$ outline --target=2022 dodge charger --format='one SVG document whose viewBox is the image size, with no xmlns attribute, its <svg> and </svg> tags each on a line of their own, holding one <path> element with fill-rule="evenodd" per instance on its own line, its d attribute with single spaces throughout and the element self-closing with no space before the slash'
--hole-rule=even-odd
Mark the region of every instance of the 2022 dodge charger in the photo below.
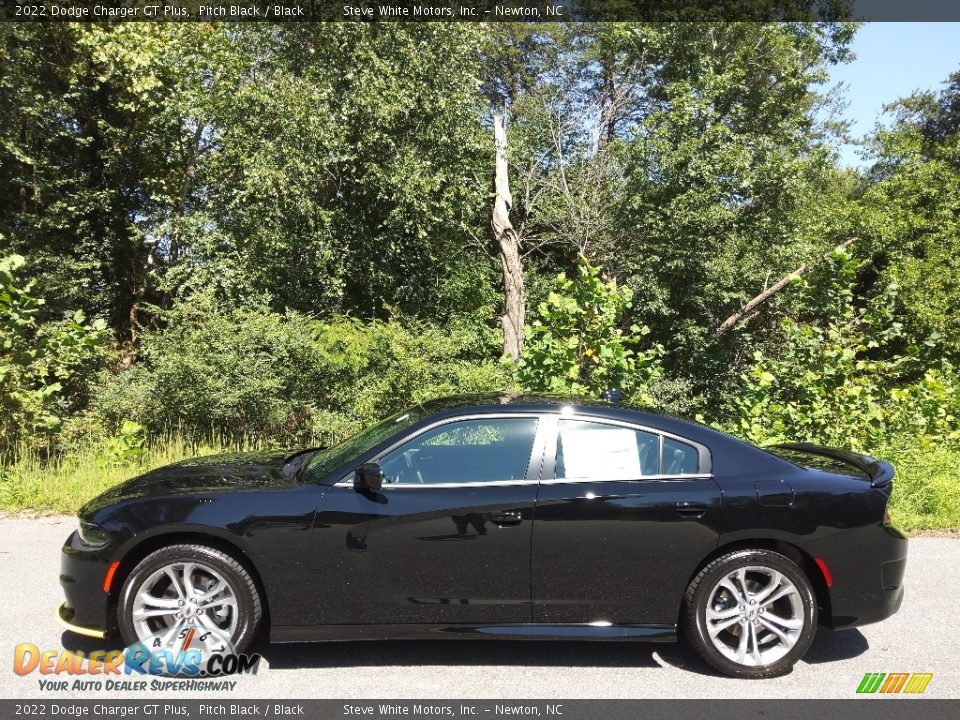
<svg viewBox="0 0 960 720">
<path fill-rule="evenodd" d="M 907 540 L 890 525 L 887 509 L 894 471 L 888 463 L 844 451 L 799 444 L 760 449 L 699 424 L 600 402 L 550 397 L 493 395 L 441 399 L 404 411 L 330 449 L 209 457 L 181 462 L 131 479 L 90 501 L 79 513 L 80 527 L 63 546 L 61 581 L 66 598 L 58 617 L 68 630 L 98 637 L 119 636 L 128 645 L 193 629 L 224 638 L 242 651 L 261 630 L 271 642 L 398 638 L 592 639 L 674 641 L 681 632 L 704 659 L 720 672 L 743 677 L 766 677 L 787 671 L 805 654 L 820 624 L 838 629 L 879 621 L 896 612 L 902 602 Z"/>
</svg>

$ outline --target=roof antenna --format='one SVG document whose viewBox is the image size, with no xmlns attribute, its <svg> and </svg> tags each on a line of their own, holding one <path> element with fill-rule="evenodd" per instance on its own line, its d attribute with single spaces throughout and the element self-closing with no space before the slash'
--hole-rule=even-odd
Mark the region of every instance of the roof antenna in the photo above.
<svg viewBox="0 0 960 720">
<path fill-rule="evenodd" d="M 622 392 L 620 388 L 610 388 L 602 393 L 602 399 L 614 405 L 619 405 L 622 401 Z"/>
</svg>

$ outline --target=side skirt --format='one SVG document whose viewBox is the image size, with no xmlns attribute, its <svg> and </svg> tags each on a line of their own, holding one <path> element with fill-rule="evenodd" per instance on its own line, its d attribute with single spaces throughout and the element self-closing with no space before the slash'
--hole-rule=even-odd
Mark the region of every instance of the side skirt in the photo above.
<svg viewBox="0 0 960 720">
<path fill-rule="evenodd" d="M 392 624 L 370 625 L 354 624 L 349 625 L 291 626 L 272 626 L 270 632 L 270 641 L 275 643 L 405 639 L 477 639 L 546 640 L 633 640 L 659 642 L 677 641 L 677 625 L 610 625 L 576 624 L 442 625 Z"/>
</svg>

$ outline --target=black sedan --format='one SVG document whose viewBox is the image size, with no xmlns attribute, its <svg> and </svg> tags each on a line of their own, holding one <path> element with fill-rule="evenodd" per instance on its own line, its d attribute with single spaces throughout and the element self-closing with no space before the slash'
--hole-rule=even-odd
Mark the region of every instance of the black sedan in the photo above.
<svg viewBox="0 0 960 720">
<path fill-rule="evenodd" d="M 896 612 L 902 602 L 907 540 L 888 522 L 893 470 L 888 463 L 848 452 L 800 444 L 760 449 L 696 423 L 599 402 L 551 397 L 492 395 L 437 400 L 406 410 L 330 449 L 198 458 L 151 471 L 107 491 L 80 509 L 80 526 L 63 547 L 61 581 L 66 597 L 59 619 L 71 631 L 99 637 L 118 635 L 127 645 L 194 631 L 223 638 L 242 651 L 260 631 L 272 642 L 400 638 L 592 639 L 674 641 L 681 632 L 704 659 L 720 672 L 743 677 L 766 677 L 785 672 L 805 654 L 820 624 L 838 629 L 879 621 Z"/>
</svg>

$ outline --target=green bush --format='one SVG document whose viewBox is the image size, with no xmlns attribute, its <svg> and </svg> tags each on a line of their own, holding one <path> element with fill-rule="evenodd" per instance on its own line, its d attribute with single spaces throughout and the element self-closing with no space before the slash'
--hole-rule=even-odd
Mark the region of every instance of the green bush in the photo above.
<svg viewBox="0 0 960 720">
<path fill-rule="evenodd" d="M 631 309 L 632 293 L 629 288 L 618 286 L 615 280 L 603 281 L 597 268 L 581 258 L 573 281 L 561 273 L 555 280 L 555 288 L 538 307 L 538 318 L 525 328 L 525 343 L 516 373 L 517 381 L 524 390 L 598 397 L 609 388 L 621 388 L 626 401 L 648 404 L 652 402 L 651 387 L 661 375 L 660 357 L 661 349 L 657 346 L 641 349 L 643 339 L 649 329 L 632 323 L 627 334 L 623 328 Z"/>
<path fill-rule="evenodd" d="M 13 255 L 0 258 L 0 457 L 9 456 L 25 443 L 34 446 L 45 445 L 60 428 L 63 416 L 76 411 L 84 402 L 87 383 L 96 367 L 96 361 L 107 335 L 105 323 L 100 319 L 88 324 L 80 311 L 61 321 L 41 324 L 39 315 L 45 300 L 32 294 L 33 282 L 21 283 L 15 273 L 25 265 L 24 257 Z"/>
<path fill-rule="evenodd" d="M 908 439 L 899 446 L 877 447 L 875 454 L 893 463 L 896 471 L 890 508 L 893 523 L 900 529 L 910 531 L 925 530 L 960 529 L 960 483 L 957 476 L 957 469 L 960 465 L 960 448 L 947 446 L 925 447 L 913 444 Z"/>
<path fill-rule="evenodd" d="M 829 272 L 827 289 L 803 288 L 808 305 L 820 308 L 816 316 L 806 321 L 783 318 L 777 345 L 768 351 L 756 350 L 752 369 L 742 375 L 742 387 L 731 396 L 735 419 L 731 431 L 755 443 L 809 441 L 869 452 L 908 437 L 914 445 L 955 444 L 960 437 L 955 411 L 958 382 L 953 368 L 944 360 L 932 357 L 927 344 L 912 343 L 895 317 L 896 287 L 891 287 L 859 309 L 854 304 L 853 286 L 858 264 L 839 251 Z"/>
<path fill-rule="evenodd" d="M 279 444 L 328 444 L 408 404 L 443 395 L 500 389 L 507 383 L 504 374 L 474 334 L 462 329 L 394 320 L 365 323 L 347 317 L 322 322 L 296 312 L 280 314 L 261 307 L 221 310 L 209 299 L 174 308 L 164 329 L 144 334 L 140 361 L 131 369 L 104 381 L 95 403 L 95 412 L 116 428 L 127 418 L 141 424 L 153 435 L 171 432 L 264 440 Z"/>
</svg>

